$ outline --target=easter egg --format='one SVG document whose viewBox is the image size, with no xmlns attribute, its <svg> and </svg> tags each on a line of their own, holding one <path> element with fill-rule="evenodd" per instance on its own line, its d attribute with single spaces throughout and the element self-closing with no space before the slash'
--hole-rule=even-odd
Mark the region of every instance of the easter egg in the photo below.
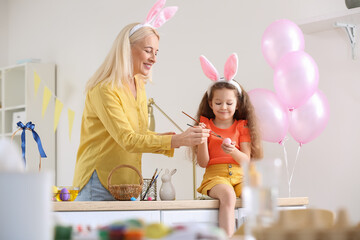
<svg viewBox="0 0 360 240">
<path fill-rule="evenodd" d="M 232 142 L 230 138 L 226 138 L 223 140 L 223 144 L 231 144 L 231 142 Z"/>
<path fill-rule="evenodd" d="M 63 201 L 68 201 L 70 198 L 70 193 L 68 189 L 64 188 L 62 188 L 60 192 L 60 199 Z"/>
<path fill-rule="evenodd" d="M 56 201 L 56 199 L 58 192 L 58 188 L 56 186 L 52 186 L 52 200 L 55 201 Z"/>
<path fill-rule="evenodd" d="M 165 237 L 167 235 L 171 232 L 171 228 L 170 228 L 165 225 L 161 223 L 154 223 L 147 225 L 145 229 L 145 236 L 148 238 L 152 238 L 156 239 Z"/>
<path fill-rule="evenodd" d="M 56 196 L 58 193 L 58 188 L 56 186 L 52 186 L 52 191 L 53 197 L 57 197 Z"/>
<path fill-rule="evenodd" d="M 148 201 L 152 201 L 154 199 L 152 197 L 148 197 L 147 199 Z"/>
<path fill-rule="evenodd" d="M 127 229 L 141 228 L 141 229 L 145 227 L 145 225 L 146 225 L 144 221 L 140 219 L 129 219 L 124 222 L 124 223 L 127 227 Z"/>
<path fill-rule="evenodd" d="M 130 201 L 131 200 L 132 201 L 136 201 L 136 198 L 135 197 L 131 197 Z"/>
</svg>

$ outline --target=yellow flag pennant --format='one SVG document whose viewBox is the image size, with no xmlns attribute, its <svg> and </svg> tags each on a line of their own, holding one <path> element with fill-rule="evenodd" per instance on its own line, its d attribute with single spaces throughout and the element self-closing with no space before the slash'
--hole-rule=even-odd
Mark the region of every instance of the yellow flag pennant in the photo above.
<svg viewBox="0 0 360 240">
<path fill-rule="evenodd" d="M 44 115 L 48 106 L 50 99 L 52 94 L 49 88 L 45 86 L 44 89 L 43 97 L 42 112 L 42 117 L 44 117 Z"/>
<path fill-rule="evenodd" d="M 34 87 L 35 97 L 37 94 L 38 90 L 41 80 L 39 76 L 35 70 L 34 72 Z"/>
<path fill-rule="evenodd" d="M 63 105 L 63 104 L 57 97 L 56 99 L 55 105 L 54 120 L 54 132 L 56 131 L 60 117 L 62 111 Z"/>
<path fill-rule="evenodd" d="M 73 110 L 69 109 L 68 110 L 68 115 L 69 131 L 69 138 L 71 141 L 71 137 L 73 124 L 75 113 Z"/>
</svg>

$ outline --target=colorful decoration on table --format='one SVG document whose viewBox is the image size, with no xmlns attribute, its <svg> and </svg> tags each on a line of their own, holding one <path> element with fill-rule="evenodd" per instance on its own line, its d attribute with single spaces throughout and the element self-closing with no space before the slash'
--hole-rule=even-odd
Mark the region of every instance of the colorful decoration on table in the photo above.
<svg viewBox="0 0 360 240">
<path fill-rule="evenodd" d="M 152 223 L 148 225 L 147 225 L 145 229 L 145 236 L 151 239 L 158 239 L 163 238 L 170 234 L 171 232 L 171 228 L 166 225 L 162 223 Z"/>
<path fill-rule="evenodd" d="M 54 133 L 57 129 L 63 106 L 64 105 L 62 101 L 61 101 L 45 84 L 43 93 L 42 112 L 42 117 L 44 117 L 49 103 L 50 103 L 51 97 L 53 96 L 55 97 L 55 101 L 54 122 Z M 71 139 L 72 129 L 75 116 L 75 112 L 69 108 L 68 109 L 69 139 L 70 141 Z M 34 71 L 34 88 L 35 96 L 37 96 L 37 93 L 41 82 L 42 82 L 40 77 L 36 71 Z"/>
<path fill-rule="evenodd" d="M 59 191 L 57 187 L 57 186 L 52 186 L 52 201 L 56 201 L 56 196 L 57 198 L 58 192 Z"/>
<path fill-rule="evenodd" d="M 164 239 L 168 240 L 191 239 L 213 239 L 224 240 L 228 238 L 224 230 L 216 226 L 210 224 L 206 224 L 193 222 L 190 224 L 176 224 L 176 226 L 168 226 L 162 223 L 147 223 L 140 219 L 131 219 L 124 221 L 117 221 L 106 226 L 102 226 L 102 227 L 98 229 L 98 235 L 102 239 Z"/>
<path fill-rule="evenodd" d="M 160 190 L 160 199 L 163 200 L 175 200 L 176 195 L 174 186 L 173 185 L 171 181 L 171 177 L 176 173 L 177 169 L 173 169 L 170 173 L 169 169 L 165 169 L 165 173 L 161 176 L 162 184 Z"/>
<path fill-rule="evenodd" d="M 150 27 L 155 29 L 160 27 L 161 26 L 166 22 L 172 18 L 175 14 L 178 8 L 177 6 L 167 7 L 163 9 L 164 6 L 166 2 L 166 0 L 158 0 L 153 6 L 150 10 L 144 22 L 136 25 L 131 29 L 129 34 L 130 36 L 136 32 L 139 29 L 143 27 Z"/>
<path fill-rule="evenodd" d="M 329 116 L 329 106 L 326 98 L 324 94 L 318 90 L 319 75 L 317 65 L 315 61 L 309 54 L 304 51 L 304 37 L 302 32 L 296 24 L 286 19 L 282 19 L 274 22 L 268 26 L 263 35 L 262 40 L 262 52 L 265 59 L 274 70 L 274 81 L 275 93 L 265 89 L 256 89 L 249 92 L 250 98 L 253 104 L 260 123 L 262 137 L 264 141 L 275 142 L 282 144 L 284 150 L 284 154 L 288 180 L 289 196 L 291 196 L 291 183 L 301 147 L 304 143 L 308 143 L 317 137 L 325 129 Z M 299 144 L 299 146 L 292 170 L 290 172 L 285 145 L 286 135 L 288 131 Z"/>
<path fill-rule="evenodd" d="M 20 120 L 17 124 L 19 128 L 19 129 L 14 132 L 12 136 L 12 139 L 18 131 L 22 129 L 23 130 L 21 136 L 21 142 L 22 156 L 25 164 L 26 164 L 25 151 L 26 142 L 25 135 L 25 130 L 29 130 L 32 132 L 34 140 L 35 140 L 38 146 L 38 149 L 40 154 L 39 171 L 41 170 L 41 158 L 45 158 L 47 157 L 43 149 L 40 137 L 39 136 L 34 129 L 36 125 L 31 122 L 26 123 L 26 125 L 24 125 Z"/>
<path fill-rule="evenodd" d="M 98 239 L 144 239 L 146 224 L 143 220 L 139 219 L 128 219 L 130 220 L 121 221 L 117 221 L 106 226 L 101 227 L 98 231 L 98 232 L 97 236 L 101 237 Z M 88 235 L 87 238 L 85 239 L 88 239 Z"/>
<path fill-rule="evenodd" d="M 61 196 L 59 196 L 62 201 L 68 201 L 70 198 L 70 193 L 68 189 L 66 188 L 62 188 L 59 195 Z"/>
<path fill-rule="evenodd" d="M 79 187 L 67 186 L 53 186 L 53 189 L 54 201 L 74 201 L 76 198 L 79 192 Z"/>
</svg>

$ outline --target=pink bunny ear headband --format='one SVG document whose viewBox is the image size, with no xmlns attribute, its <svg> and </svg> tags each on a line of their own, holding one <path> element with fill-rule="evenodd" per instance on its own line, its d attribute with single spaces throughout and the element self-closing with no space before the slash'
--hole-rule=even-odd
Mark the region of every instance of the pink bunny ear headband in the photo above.
<svg viewBox="0 0 360 240">
<path fill-rule="evenodd" d="M 218 82 L 227 82 L 232 85 L 236 87 L 240 95 L 241 95 L 242 91 L 240 85 L 236 82 L 233 79 L 237 72 L 238 66 L 238 58 L 236 53 L 234 53 L 230 55 L 225 64 L 224 71 L 224 78 L 220 78 L 220 77 L 216 69 L 206 57 L 202 55 L 200 57 L 200 61 L 203 71 L 208 78 L 213 81 L 208 88 L 207 91 L 208 96 L 210 96 L 211 89 L 214 84 Z"/>
<path fill-rule="evenodd" d="M 173 17 L 176 12 L 178 8 L 177 6 L 169 7 L 162 9 L 166 2 L 166 0 L 158 0 L 151 9 L 148 14 L 144 23 L 141 23 L 134 26 L 130 31 L 129 36 L 130 36 L 139 29 L 146 26 L 156 29 L 163 25 L 164 23 Z"/>
</svg>

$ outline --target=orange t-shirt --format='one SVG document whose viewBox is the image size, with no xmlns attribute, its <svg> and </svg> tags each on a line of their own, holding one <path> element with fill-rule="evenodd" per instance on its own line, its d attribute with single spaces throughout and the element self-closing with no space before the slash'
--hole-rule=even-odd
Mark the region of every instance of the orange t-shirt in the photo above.
<svg viewBox="0 0 360 240">
<path fill-rule="evenodd" d="M 236 143 L 239 147 L 241 142 L 251 142 L 250 134 L 247 125 L 247 120 L 235 120 L 231 127 L 226 129 L 222 129 L 215 126 L 213 122 L 213 119 L 209 119 L 205 117 L 201 116 L 199 121 L 207 125 L 206 126 L 217 134 L 222 136 L 224 138 L 229 138 Z M 208 165 L 219 164 L 238 164 L 231 156 L 230 154 L 226 154 L 222 149 L 221 146 L 223 139 L 212 135 L 208 139 L 209 162 Z"/>
</svg>

